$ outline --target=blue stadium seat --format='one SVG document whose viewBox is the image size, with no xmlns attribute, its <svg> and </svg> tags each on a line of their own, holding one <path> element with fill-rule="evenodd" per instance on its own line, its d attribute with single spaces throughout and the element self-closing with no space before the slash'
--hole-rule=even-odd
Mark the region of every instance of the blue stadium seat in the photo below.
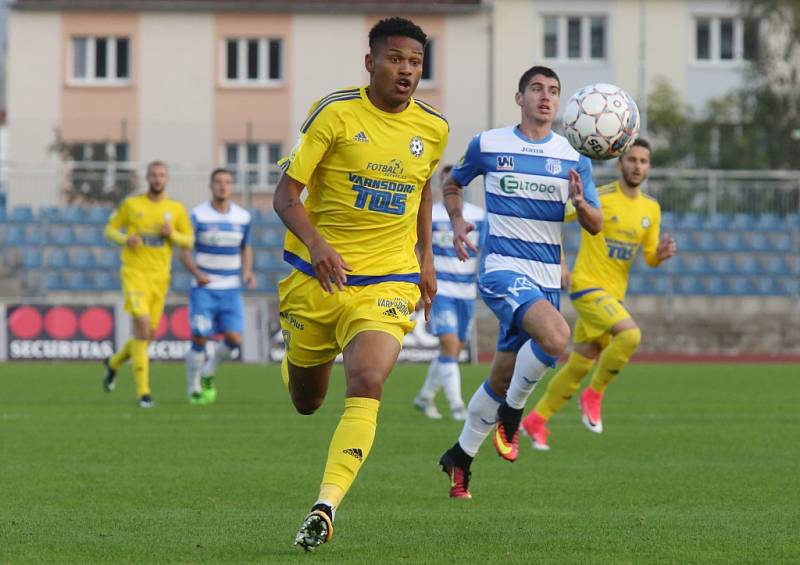
<svg viewBox="0 0 800 565">
<path fill-rule="evenodd" d="M 37 247 L 30 247 L 26 248 L 20 248 L 22 266 L 27 269 L 38 269 L 42 267 L 43 261 L 43 253 L 41 248 Z"/>
<path fill-rule="evenodd" d="M 75 236 L 73 227 L 70 225 L 62 225 L 54 228 L 50 228 L 47 239 L 47 242 L 52 245 L 74 245 L 75 241 Z"/>
<path fill-rule="evenodd" d="M 44 285 L 46 290 L 61 290 L 64 286 L 62 278 L 59 272 L 54 272 L 50 271 L 45 273 L 44 281 Z"/>
<path fill-rule="evenodd" d="M 60 211 L 58 207 L 52 206 L 39 207 L 38 218 L 39 222 L 44 223 L 57 223 L 60 218 Z"/>
<path fill-rule="evenodd" d="M 781 294 L 780 289 L 775 278 L 771 277 L 759 277 L 754 280 L 754 290 L 756 294 L 763 295 L 777 295 Z"/>
<path fill-rule="evenodd" d="M 791 252 L 793 249 L 793 235 L 790 233 L 775 233 L 772 240 L 774 250 L 785 253 Z"/>
<path fill-rule="evenodd" d="M 15 225 L 7 225 L 4 231 L 4 244 L 7 246 L 16 246 L 25 244 L 26 237 L 24 227 Z"/>
<path fill-rule="evenodd" d="M 682 231 L 675 234 L 674 237 L 678 251 L 681 252 L 691 252 L 697 249 L 693 238 L 691 232 L 682 232 Z"/>
<path fill-rule="evenodd" d="M 111 213 L 112 209 L 107 207 L 99 206 L 92 206 L 89 210 L 87 218 L 88 223 L 95 224 L 106 224 Z"/>
<path fill-rule="evenodd" d="M 257 208 L 249 209 L 251 216 L 251 226 L 254 227 L 261 226 L 264 222 L 264 215 L 261 209 Z"/>
<path fill-rule="evenodd" d="M 749 249 L 758 252 L 766 252 L 772 250 L 772 244 L 766 234 L 759 232 L 752 235 L 748 242 L 746 237 L 745 240 L 746 244 Z"/>
<path fill-rule="evenodd" d="M 775 231 L 780 230 L 780 218 L 775 214 L 769 213 L 765 213 L 759 215 L 756 221 L 755 228 L 761 231 Z"/>
<path fill-rule="evenodd" d="M 694 231 L 702 229 L 704 224 L 704 219 L 702 215 L 696 212 L 688 212 L 683 214 L 678 221 L 678 228 L 684 231 Z"/>
<path fill-rule="evenodd" d="M 721 248 L 726 251 L 731 252 L 737 252 L 746 250 L 746 246 L 742 236 L 736 232 L 722 232 L 720 235 Z"/>
<path fill-rule="evenodd" d="M 718 276 L 710 276 L 706 281 L 706 291 L 710 294 L 718 296 L 728 294 L 728 290 L 723 278 Z"/>
<path fill-rule="evenodd" d="M 800 291 L 800 282 L 797 277 L 791 276 L 787 277 L 779 277 L 777 281 L 778 286 L 779 290 L 782 295 L 797 296 Z"/>
<path fill-rule="evenodd" d="M 267 248 L 278 247 L 282 245 L 282 239 L 278 232 L 274 229 L 264 229 L 261 233 L 257 244 L 258 246 Z"/>
<path fill-rule="evenodd" d="M 60 248 L 51 249 L 47 258 L 46 263 L 47 267 L 53 269 L 62 269 L 67 267 L 68 263 L 68 259 L 66 251 Z"/>
<path fill-rule="evenodd" d="M 742 274 L 755 275 L 761 271 L 761 266 L 756 255 L 752 254 L 740 254 L 737 259 L 737 273 Z"/>
<path fill-rule="evenodd" d="M 787 231 L 792 230 L 800 230 L 800 214 L 796 213 L 792 213 L 787 215 L 783 218 L 782 225 L 782 229 Z"/>
<path fill-rule="evenodd" d="M 99 271 L 94 274 L 93 281 L 93 286 L 95 290 L 109 291 L 118 290 L 120 287 L 118 275 L 107 271 Z"/>
<path fill-rule="evenodd" d="M 754 294 L 754 288 L 750 277 L 739 276 L 729 277 L 728 281 L 731 293 L 737 295 L 750 295 Z"/>
<path fill-rule="evenodd" d="M 279 263 L 273 253 L 268 251 L 259 251 L 255 253 L 254 264 L 254 268 L 258 271 L 266 271 L 275 269 Z"/>
<path fill-rule="evenodd" d="M 266 213 L 263 218 L 263 222 L 265 225 L 278 226 L 282 228 L 283 224 L 279 217 L 273 208 L 270 208 Z"/>
<path fill-rule="evenodd" d="M 727 254 L 718 254 L 720 255 L 715 255 L 709 258 L 710 259 L 711 269 L 714 273 L 722 275 L 729 274 L 734 274 L 737 270 L 737 266 L 733 255 Z"/>
<path fill-rule="evenodd" d="M 76 291 L 89 290 L 89 282 L 86 275 L 83 271 L 67 271 L 64 280 L 64 285 L 67 290 L 74 290 Z"/>
<path fill-rule="evenodd" d="M 70 260 L 70 266 L 74 268 L 83 269 L 95 268 L 95 260 L 94 253 L 87 249 L 78 249 L 73 251 L 73 254 Z"/>
<path fill-rule="evenodd" d="M 695 234 L 695 248 L 701 251 L 708 252 L 719 250 L 720 246 L 716 233 L 709 231 L 703 231 Z"/>
<path fill-rule="evenodd" d="M 736 213 L 733 217 L 728 229 L 731 229 L 741 231 L 752 231 L 755 227 L 755 218 L 751 214 L 743 213 Z"/>
<path fill-rule="evenodd" d="M 669 272 L 676 275 L 683 274 L 687 273 L 688 269 L 687 260 L 688 255 L 684 253 L 679 253 L 668 261 L 664 269 Z"/>
<path fill-rule="evenodd" d="M 63 223 L 74 224 L 84 224 L 87 220 L 87 216 L 85 211 L 83 208 L 75 206 L 69 206 L 64 209 L 62 215 L 61 220 Z"/>
<path fill-rule="evenodd" d="M 701 295 L 705 293 L 704 287 L 700 278 L 695 276 L 688 275 L 684 276 L 678 277 L 675 289 L 676 294 L 687 295 Z"/>
<path fill-rule="evenodd" d="M 257 277 L 257 290 L 264 292 L 275 292 L 277 289 L 274 276 L 270 276 L 270 273 L 259 273 Z"/>
<path fill-rule="evenodd" d="M 43 229 L 41 226 L 33 224 L 35 225 L 28 226 L 26 230 L 26 243 L 33 245 L 39 245 L 43 244 L 45 239 Z"/>
<path fill-rule="evenodd" d="M 690 274 L 699 275 L 707 273 L 711 268 L 707 260 L 705 255 L 692 255 L 687 258 L 686 271 Z"/>
<path fill-rule="evenodd" d="M 190 290 L 191 282 L 191 275 L 186 272 L 182 272 L 178 272 L 173 274 L 171 282 L 171 287 L 173 291 L 180 292 L 187 292 Z"/>
<path fill-rule="evenodd" d="M 34 218 L 33 210 L 31 206 L 17 206 L 12 209 L 11 214 L 8 219 L 10 223 L 22 224 L 23 223 L 32 223 L 35 221 Z"/>
<path fill-rule="evenodd" d="M 120 266 L 120 252 L 115 249 L 104 249 L 106 248 L 100 250 L 99 254 L 98 254 L 96 263 L 97 267 L 109 270 L 117 270 Z"/>
<path fill-rule="evenodd" d="M 565 251 L 576 252 L 579 246 L 581 236 L 580 231 L 569 229 L 563 229 L 563 243 Z"/>
<path fill-rule="evenodd" d="M 771 255 L 764 257 L 764 270 L 767 274 L 780 276 L 792 274 L 786 258 L 780 255 Z"/>
<path fill-rule="evenodd" d="M 675 228 L 677 224 L 677 218 L 675 213 L 671 212 L 666 212 L 662 211 L 661 220 L 661 226 L 662 230 L 671 230 Z"/>
<path fill-rule="evenodd" d="M 720 231 L 729 229 L 732 219 L 729 214 L 721 213 L 716 213 L 708 216 L 705 221 L 704 228 L 708 230 Z"/>
<path fill-rule="evenodd" d="M 95 226 L 85 226 L 78 230 L 76 237 L 76 242 L 80 244 L 91 246 L 100 244 L 103 240 L 102 228 Z"/>
</svg>

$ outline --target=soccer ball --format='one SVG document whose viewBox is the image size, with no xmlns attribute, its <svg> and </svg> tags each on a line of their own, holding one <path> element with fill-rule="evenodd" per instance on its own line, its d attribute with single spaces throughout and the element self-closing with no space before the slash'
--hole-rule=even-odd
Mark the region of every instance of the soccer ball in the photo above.
<svg viewBox="0 0 800 565">
<path fill-rule="evenodd" d="M 569 99 L 564 112 L 563 119 L 565 135 L 569 142 L 578 152 L 591 158 L 604 160 L 618 157 L 631 145 L 638 135 L 640 126 L 639 112 L 636 103 L 628 93 L 615 85 L 604 83 L 599 83 L 583 87 Z"/>
</svg>

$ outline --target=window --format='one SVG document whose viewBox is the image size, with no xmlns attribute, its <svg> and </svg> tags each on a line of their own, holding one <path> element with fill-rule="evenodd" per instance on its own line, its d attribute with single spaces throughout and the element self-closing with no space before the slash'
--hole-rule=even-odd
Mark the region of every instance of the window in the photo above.
<svg viewBox="0 0 800 565">
<path fill-rule="evenodd" d="M 282 147 L 280 143 L 260 142 L 246 142 L 242 143 L 225 143 L 224 152 L 225 167 L 232 171 L 235 184 L 240 188 L 245 188 L 249 190 L 273 190 L 280 177 L 280 170 L 277 166 L 277 162 L 282 156 Z"/>
<path fill-rule="evenodd" d="M 237 39 L 227 39 L 225 43 L 225 69 L 224 76 L 228 84 L 262 85 L 276 82 L 282 80 L 282 43 L 281 39 L 257 38 L 239 38 Z"/>
<path fill-rule="evenodd" d="M 544 38 L 543 48 L 545 59 L 555 59 L 581 61 L 600 61 L 606 58 L 607 17 L 602 16 L 543 16 Z"/>
<path fill-rule="evenodd" d="M 122 37 L 108 37 L 78 36 L 72 38 L 72 69 L 71 76 L 73 81 L 85 83 L 127 83 L 130 77 L 130 39 Z"/>
<path fill-rule="evenodd" d="M 132 181 L 134 173 L 129 163 L 129 144 L 125 142 L 116 142 L 100 141 L 98 142 L 80 142 L 68 143 L 69 153 L 68 161 L 72 165 L 71 170 L 72 181 L 76 189 L 87 194 L 99 189 L 109 193 L 118 185 L 129 185 Z"/>
<path fill-rule="evenodd" d="M 738 62 L 752 60 L 757 56 L 760 32 L 760 23 L 755 20 L 746 20 L 741 18 L 725 17 L 698 17 L 695 21 L 695 61 L 724 62 Z"/>
<path fill-rule="evenodd" d="M 432 83 L 435 79 L 435 63 L 434 56 L 435 58 L 434 40 L 429 39 L 424 46 L 423 63 L 421 78 L 421 81 L 425 81 Z"/>
</svg>

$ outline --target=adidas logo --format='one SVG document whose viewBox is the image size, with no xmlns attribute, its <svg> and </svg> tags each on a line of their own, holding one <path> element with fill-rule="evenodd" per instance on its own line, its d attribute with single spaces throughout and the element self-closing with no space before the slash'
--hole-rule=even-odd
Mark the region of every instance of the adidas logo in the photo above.
<svg viewBox="0 0 800 565">
<path fill-rule="evenodd" d="M 399 316 L 397 310 L 393 307 L 384 311 L 383 314 L 390 317 L 397 319 Z"/>
<path fill-rule="evenodd" d="M 359 131 L 354 137 L 353 140 L 357 142 L 366 143 L 370 142 L 369 141 L 367 137 L 363 131 Z"/>
<path fill-rule="evenodd" d="M 345 454 L 350 455 L 357 459 L 357 460 L 362 461 L 363 459 L 363 453 L 361 449 L 359 448 L 352 448 L 348 449 L 344 449 L 343 452 Z"/>
</svg>

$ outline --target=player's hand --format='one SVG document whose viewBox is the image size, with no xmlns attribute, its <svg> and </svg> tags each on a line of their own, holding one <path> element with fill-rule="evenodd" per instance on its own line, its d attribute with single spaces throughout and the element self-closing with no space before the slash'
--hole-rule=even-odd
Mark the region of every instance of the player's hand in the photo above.
<svg viewBox="0 0 800 565">
<path fill-rule="evenodd" d="M 457 256 L 462 262 L 466 261 L 470 258 L 467 248 L 477 254 L 477 248 L 469 241 L 468 234 L 477 228 L 474 224 L 468 222 L 462 218 L 456 218 L 453 222 L 453 243 Z"/>
<path fill-rule="evenodd" d="M 677 250 L 676 241 L 670 236 L 669 232 L 665 232 L 662 236 L 657 247 L 656 254 L 659 261 L 663 261 L 674 256 Z"/>
<path fill-rule="evenodd" d="M 352 269 L 336 251 L 324 240 L 320 239 L 319 241 L 309 247 L 311 257 L 311 261 L 316 277 L 325 291 L 331 293 L 334 291 L 334 284 L 339 290 L 343 290 L 347 280 L 346 271 L 352 271 Z"/>
<path fill-rule="evenodd" d="M 576 209 L 580 208 L 585 201 L 584 196 L 584 189 L 581 177 L 580 176 L 575 169 L 569 169 L 569 183 L 568 187 L 569 191 L 569 197 Z"/>
<path fill-rule="evenodd" d="M 426 321 L 430 321 L 430 313 L 433 301 L 437 291 L 436 277 L 433 259 L 432 255 L 427 254 L 422 257 L 420 264 L 421 268 L 419 288 L 421 295 L 421 299 L 424 309 L 424 316 Z"/>
<path fill-rule="evenodd" d="M 570 285 L 570 271 L 566 263 L 564 256 L 562 254 L 561 263 L 561 290 L 567 290 Z"/>
<path fill-rule="evenodd" d="M 128 237 L 126 241 L 126 245 L 131 249 L 133 249 L 142 244 L 142 237 L 137 234 L 133 234 Z"/>
<path fill-rule="evenodd" d="M 243 280 L 245 284 L 248 288 L 252 289 L 256 288 L 256 278 L 252 272 L 244 272 L 243 275 Z"/>
<path fill-rule="evenodd" d="M 171 236 L 172 232 L 172 227 L 170 223 L 169 222 L 165 222 L 162 226 L 160 230 L 160 234 L 165 238 L 169 238 Z"/>
<path fill-rule="evenodd" d="M 199 271 L 195 276 L 195 278 L 199 286 L 204 286 L 210 283 L 211 281 L 209 276 L 205 273 L 201 271 Z"/>
</svg>

